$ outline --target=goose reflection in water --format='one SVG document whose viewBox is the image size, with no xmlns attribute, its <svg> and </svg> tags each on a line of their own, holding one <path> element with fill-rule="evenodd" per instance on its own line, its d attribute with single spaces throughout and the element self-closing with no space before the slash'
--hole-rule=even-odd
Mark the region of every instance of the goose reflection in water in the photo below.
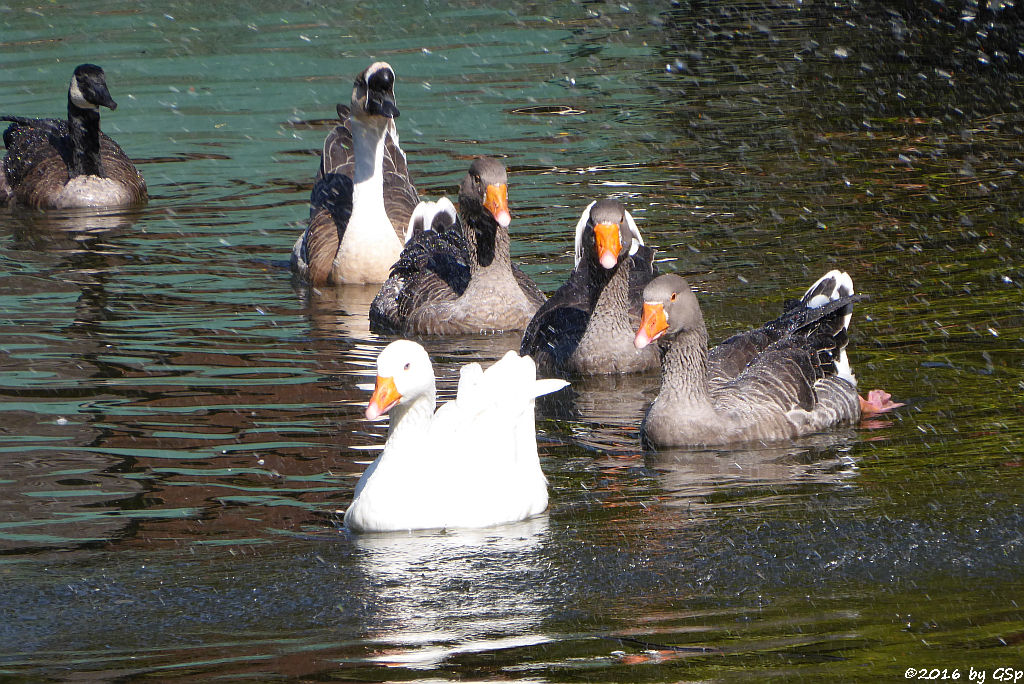
<svg viewBox="0 0 1024 684">
<path fill-rule="evenodd" d="M 550 640 L 540 628 L 555 599 L 542 577 L 546 571 L 542 551 L 548 535 L 548 516 L 544 514 L 525 521 L 483 529 L 436 532 L 351 535 L 359 572 L 364 576 L 367 599 L 378 614 L 370 641 L 379 641 L 371 662 L 415 668 L 431 668 L 457 654 L 539 644 Z"/>
<path fill-rule="evenodd" d="M 752 492 L 768 489 L 791 490 L 802 485 L 827 485 L 844 486 L 858 474 L 857 460 L 844 453 L 844 445 L 855 445 L 858 441 L 856 429 L 848 428 L 808 436 L 784 443 L 758 448 L 715 450 L 677 448 L 644 454 L 646 465 L 658 473 L 658 479 L 665 493 L 662 504 L 672 507 L 686 506 L 688 513 L 717 507 L 708 497 L 721 496 L 723 489 L 746 489 Z"/>
<path fill-rule="evenodd" d="M 324 337 L 340 337 L 355 340 L 365 341 L 374 337 L 370 331 L 368 317 L 370 305 L 379 289 L 379 284 L 357 285 L 348 285 L 333 287 L 312 287 L 302 283 L 295 283 L 295 289 L 315 333 Z"/>
</svg>

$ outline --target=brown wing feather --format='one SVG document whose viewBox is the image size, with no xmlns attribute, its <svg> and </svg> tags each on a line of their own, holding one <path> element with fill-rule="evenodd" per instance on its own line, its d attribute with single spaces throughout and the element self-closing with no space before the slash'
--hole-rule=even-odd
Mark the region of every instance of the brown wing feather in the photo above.
<svg viewBox="0 0 1024 684">
<path fill-rule="evenodd" d="M 405 232 L 412 214 L 419 202 L 418 194 L 411 180 L 404 151 L 400 148 L 395 124 L 392 120 L 385 141 L 385 151 L 383 165 L 385 210 L 400 239 L 404 239 Z"/>
<path fill-rule="evenodd" d="M 19 203 L 35 208 L 49 208 L 53 206 L 53 201 L 62 191 L 69 179 L 67 166 L 58 149 L 48 142 L 45 135 L 39 136 L 24 137 L 25 144 L 12 144 L 9 154 L 14 155 L 21 163 L 19 170 L 20 174 L 11 188 L 11 194 Z M 133 198 L 133 203 L 144 203 L 148 198 L 146 184 L 138 170 L 116 142 L 102 133 L 100 139 L 100 153 L 105 177 L 119 182 L 127 188 Z"/>
<path fill-rule="evenodd" d="M 399 145 L 395 126 L 392 120 L 386 137 L 382 170 L 383 177 L 385 210 L 398 236 L 403 239 L 410 219 L 419 201 L 418 194 L 409 176 L 406 156 Z M 311 199 L 311 217 L 326 205 L 322 202 L 325 193 L 316 191 L 324 180 L 334 176 L 345 176 L 352 179 L 355 163 L 352 136 L 347 124 L 350 116 L 349 107 L 339 104 L 337 108 L 340 123 L 329 132 L 324 142 L 320 167 L 317 174 Z"/>
<path fill-rule="evenodd" d="M 312 217 L 304 237 L 305 241 L 305 252 L 308 270 L 308 280 L 315 285 L 329 284 L 333 269 L 333 265 L 340 242 L 340 234 L 334 219 L 328 211 L 322 209 Z"/>
</svg>

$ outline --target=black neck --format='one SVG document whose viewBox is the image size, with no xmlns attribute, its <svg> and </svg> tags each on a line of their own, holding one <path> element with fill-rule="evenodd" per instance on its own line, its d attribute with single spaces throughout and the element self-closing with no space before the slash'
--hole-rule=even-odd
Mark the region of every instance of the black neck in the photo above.
<svg viewBox="0 0 1024 684">
<path fill-rule="evenodd" d="M 88 175 L 103 176 L 103 172 L 100 153 L 100 118 L 98 110 L 80 108 L 73 103 L 69 95 L 68 106 L 68 124 L 72 147 L 71 159 L 68 164 L 69 177 L 73 178 L 80 175 Z"/>
<path fill-rule="evenodd" d="M 468 229 L 466 236 L 470 246 L 471 257 L 470 268 L 472 272 L 480 269 L 510 264 L 510 242 L 507 228 L 501 227 L 489 213 L 481 212 L 479 214 L 469 217 L 466 223 Z"/>
</svg>

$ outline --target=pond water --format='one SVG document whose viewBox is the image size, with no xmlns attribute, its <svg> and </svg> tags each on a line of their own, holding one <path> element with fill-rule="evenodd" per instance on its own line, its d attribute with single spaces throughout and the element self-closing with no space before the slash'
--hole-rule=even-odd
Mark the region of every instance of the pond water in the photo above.
<svg viewBox="0 0 1024 684">
<path fill-rule="evenodd" d="M 102 64 L 119 108 L 103 114 L 103 128 L 135 158 L 150 187 L 150 205 L 134 212 L 0 212 L 0 680 L 269 679 L 617 681 L 762 680 L 897 681 L 911 668 L 985 671 L 1024 666 L 1024 399 L 1024 65 L 1021 11 L 1007 3 L 891 3 L 889 10 L 854 2 L 502 3 L 309 3 L 83 2 L 0 5 L 0 91 L 8 114 L 61 116 L 69 73 L 81 61 Z M 472 532 L 354 538 L 339 523 L 358 476 L 383 442 L 386 423 L 362 420 L 376 354 L 388 340 L 369 333 L 365 316 L 375 288 L 311 291 L 290 281 L 286 259 L 304 219 L 319 146 L 356 73 L 378 58 L 396 67 L 401 137 L 422 196 L 452 195 L 473 154 L 503 155 L 509 167 L 515 258 L 550 292 L 571 269 L 571 231 L 583 206 L 601 195 L 624 199 L 667 269 L 682 272 L 698 287 L 713 339 L 760 323 L 827 269 L 844 268 L 869 298 L 855 312 L 850 355 L 864 390 L 881 386 L 908 405 L 883 419 L 795 442 L 740 450 L 643 452 L 636 427 L 658 380 L 633 378 L 576 383 L 571 402 L 541 402 L 537 438 L 552 497 L 549 513 L 521 524 Z M 460 364 L 497 359 L 517 337 L 428 340 L 443 398 L 451 397 Z"/>
</svg>

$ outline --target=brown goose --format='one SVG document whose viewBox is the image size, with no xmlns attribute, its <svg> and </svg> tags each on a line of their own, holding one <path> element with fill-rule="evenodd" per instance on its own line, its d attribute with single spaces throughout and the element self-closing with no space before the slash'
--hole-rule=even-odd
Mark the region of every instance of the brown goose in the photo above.
<svg viewBox="0 0 1024 684">
<path fill-rule="evenodd" d="M 507 199 L 507 171 L 497 159 L 482 157 L 473 161 L 460 187 L 458 217 L 439 211 L 431 220 L 432 230 L 417 230 L 414 225 L 410 240 L 370 309 L 371 330 L 381 333 L 444 335 L 483 333 L 524 329 L 545 298 L 534 282 L 511 262 L 508 227 L 511 219 Z"/>
<path fill-rule="evenodd" d="M 520 354 L 531 354 L 543 373 L 569 376 L 625 373 L 650 371 L 661 367 L 657 346 L 638 350 L 633 344 L 635 329 L 640 320 L 641 290 L 654 276 L 654 249 L 644 246 L 635 222 L 622 204 L 615 199 L 605 199 L 588 205 L 576 227 L 576 266 L 568 280 L 538 311 L 524 333 Z"/>
<path fill-rule="evenodd" d="M 741 371 L 730 378 L 727 372 L 709 363 L 706 328 L 697 300 L 685 279 L 672 273 L 653 279 L 644 290 L 644 319 L 636 338 L 636 346 L 643 347 L 663 335 L 672 342 L 664 357 L 661 390 L 646 414 L 641 430 L 643 441 L 650 446 L 714 445 L 786 439 L 857 421 L 862 413 L 855 379 L 846 356 L 847 330 L 855 300 L 852 281 L 847 274 L 833 270 L 811 287 L 833 292 L 836 296 L 806 296 L 786 314 L 803 317 L 804 323 L 754 354 Z M 715 353 L 720 356 L 729 356 L 726 348 Z"/>
<path fill-rule="evenodd" d="M 375 62 L 357 77 L 353 89 L 350 108 L 338 104 L 337 109 L 341 122 L 325 139 L 320 166 L 312 192 L 309 224 L 292 250 L 291 267 L 300 277 L 314 285 L 333 285 L 383 282 L 402 250 L 404 233 L 419 198 L 409 177 L 405 154 L 400 147 L 394 119 L 399 116 L 394 94 L 395 71 L 385 62 Z"/>
<path fill-rule="evenodd" d="M 109 93 L 103 69 L 95 65 L 83 64 L 75 68 L 68 90 L 68 119 L 45 119 L 0 115 L 0 120 L 12 122 L 3 135 L 7 152 L 0 175 L 0 205 L 11 202 L 35 208 L 95 208 L 138 205 L 148 202 L 146 184 L 131 160 L 115 142 L 100 131 L 99 106 L 114 110 L 118 106 Z"/>
</svg>

